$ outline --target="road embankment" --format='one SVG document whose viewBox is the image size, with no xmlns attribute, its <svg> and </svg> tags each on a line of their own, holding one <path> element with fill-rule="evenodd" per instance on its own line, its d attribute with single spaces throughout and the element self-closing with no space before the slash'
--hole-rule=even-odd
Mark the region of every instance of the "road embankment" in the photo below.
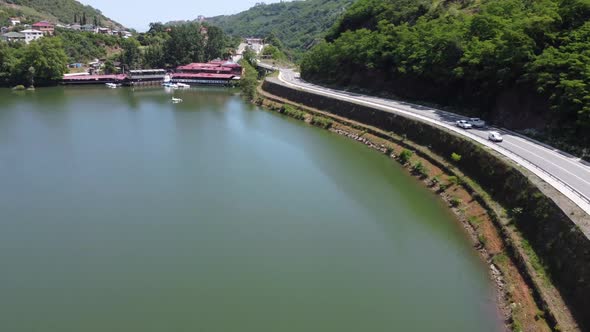
<svg viewBox="0 0 590 332">
<path fill-rule="evenodd" d="M 577 225 L 590 222 L 588 216 L 571 201 L 533 174 L 513 163 L 492 150 L 441 127 L 412 118 L 357 104 L 288 87 L 275 79 L 267 79 L 263 84 L 262 90 L 276 96 L 339 117 L 351 120 L 389 132 L 422 146 L 427 150 L 451 162 L 468 177 L 476 182 L 491 198 L 502 206 L 503 210 L 495 210 L 493 218 L 511 255 L 534 290 L 538 301 L 560 330 L 575 330 L 572 323 L 567 321 L 567 315 L 560 313 L 563 302 L 552 291 L 554 284 L 580 324 L 584 326 L 590 326 L 590 241 Z M 459 160 L 451 158 L 452 154 L 461 156 Z"/>
</svg>

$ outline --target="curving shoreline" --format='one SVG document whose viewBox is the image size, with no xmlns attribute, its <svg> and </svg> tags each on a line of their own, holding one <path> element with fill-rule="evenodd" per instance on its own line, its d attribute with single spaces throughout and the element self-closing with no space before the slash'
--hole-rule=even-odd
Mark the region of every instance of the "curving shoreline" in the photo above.
<svg viewBox="0 0 590 332">
<path fill-rule="evenodd" d="M 408 139 L 356 121 L 294 102 L 285 97 L 280 97 L 259 87 L 259 94 L 264 98 L 259 98 L 256 103 L 268 109 L 284 113 L 285 105 L 291 105 L 307 114 L 295 117 L 318 127 L 327 127 L 315 124 L 313 118 L 324 117 L 333 121 L 328 130 L 355 140 L 381 153 L 385 153 L 399 161 L 399 154 L 404 150 L 411 150 L 419 161 L 428 169 L 431 175 L 446 180 L 433 182 L 431 178 L 425 177 L 412 170 L 413 166 L 405 163 L 409 173 L 421 179 L 424 184 L 446 202 L 466 231 L 474 247 L 488 266 L 489 275 L 497 291 L 497 306 L 507 328 L 512 330 L 549 331 L 581 331 L 554 285 L 547 282 L 549 278 L 533 268 L 538 258 L 529 247 L 524 248 L 521 244 L 528 243 L 513 225 L 505 210 L 496 202 L 476 183 L 468 178 L 453 165 L 439 156 L 428 148 L 424 148 Z M 461 178 L 460 183 L 448 185 L 448 178 Z M 457 204 L 457 197 L 464 202 L 470 204 Z M 480 215 L 474 218 L 473 211 L 479 211 Z"/>
</svg>

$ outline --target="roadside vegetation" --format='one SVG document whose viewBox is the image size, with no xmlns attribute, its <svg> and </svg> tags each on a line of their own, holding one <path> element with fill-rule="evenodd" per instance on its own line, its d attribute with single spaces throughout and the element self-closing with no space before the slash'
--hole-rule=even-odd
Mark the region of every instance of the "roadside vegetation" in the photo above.
<svg viewBox="0 0 590 332">
<path fill-rule="evenodd" d="M 258 86 L 258 72 L 255 68 L 252 63 L 254 60 L 254 55 L 252 51 L 249 50 L 245 52 L 240 64 L 243 69 L 243 75 L 241 78 L 239 85 L 242 92 L 244 96 L 250 100 L 254 99 L 256 95 L 256 91 Z"/>
<path fill-rule="evenodd" d="M 549 136 L 557 138 L 579 154 L 589 154 L 590 136 L 590 2 L 586 0 L 481 0 L 454 1 L 408 0 L 361 0 L 353 4 L 327 35 L 326 39 L 304 56 L 301 62 L 302 77 L 308 80 L 335 85 L 368 89 L 378 93 L 387 91 L 400 97 L 452 106 L 471 114 L 476 114 L 515 129 L 533 128 L 540 138 Z"/>
</svg>

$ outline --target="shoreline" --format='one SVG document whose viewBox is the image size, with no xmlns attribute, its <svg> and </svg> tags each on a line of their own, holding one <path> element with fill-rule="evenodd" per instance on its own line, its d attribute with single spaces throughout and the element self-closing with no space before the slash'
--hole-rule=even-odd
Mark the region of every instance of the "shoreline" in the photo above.
<svg viewBox="0 0 590 332">
<path fill-rule="evenodd" d="M 559 324 L 556 315 L 548 304 L 545 295 L 540 289 L 547 286 L 538 282 L 539 275 L 531 269 L 530 257 L 518 246 L 523 240 L 515 229 L 509 230 L 511 222 L 502 207 L 488 196 L 483 189 L 446 161 L 425 148 L 392 133 L 386 133 L 382 130 L 326 112 L 302 105 L 271 94 L 258 87 L 259 98 L 253 102 L 265 109 L 284 114 L 356 141 L 401 163 L 410 176 L 417 178 L 428 189 L 437 195 L 450 209 L 464 230 L 471 244 L 487 267 L 489 279 L 494 284 L 496 308 L 506 330 L 517 331 L 580 331 L 567 308 L 558 315 L 571 318 L 572 324 L 566 327 Z M 400 162 L 400 155 L 406 150 L 411 152 L 411 160 Z M 555 294 L 556 290 L 552 286 L 548 293 Z"/>
</svg>

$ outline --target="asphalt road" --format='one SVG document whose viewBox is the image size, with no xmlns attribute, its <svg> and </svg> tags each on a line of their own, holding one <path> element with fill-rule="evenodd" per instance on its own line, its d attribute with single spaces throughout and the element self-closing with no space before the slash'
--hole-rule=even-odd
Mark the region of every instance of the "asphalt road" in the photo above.
<svg viewBox="0 0 590 332">
<path fill-rule="evenodd" d="M 375 107 L 386 111 L 419 118 L 432 123 L 445 127 L 477 141 L 499 152 L 536 174 L 572 200 L 590 215 L 590 165 L 564 152 L 517 134 L 505 129 L 493 127 L 466 130 L 456 127 L 455 122 L 466 117 L 432 108 L 400 101 L 369 96 L 326 88 L 300 80 L 299 74 L 290 69 L 280 69 L 279 81 L 283 84 L 311 92 Z M 488 140 L 489 131 L 499 131 L 505 140 L 500 143 L 494 143 Z M 265 67 L 271 66 L 261 64 Z"/>
</svg>

